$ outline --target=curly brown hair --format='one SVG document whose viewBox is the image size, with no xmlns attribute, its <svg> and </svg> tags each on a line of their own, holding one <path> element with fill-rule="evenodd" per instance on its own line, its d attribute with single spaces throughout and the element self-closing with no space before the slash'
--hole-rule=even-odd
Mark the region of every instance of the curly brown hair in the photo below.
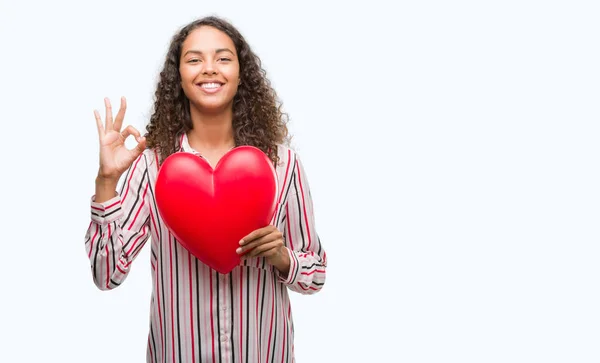
<svg viewBox="0 0 600 363">
<path fill-rule="evenodd" d="M 274 164 L 278 163 L 277 144 L 288 141 L 287 115 L 280 110 L 282 106 L 263 69 L 259 58 L 251 49 L 249 45 L 237 29 L 226 20 L 213 16 L 209 16 L 194 21 L 183 27 L 172 38 L 155 93 L 154 110 L 146 129 L 147 146 L 159 151 L 161 163 L 178 149 L 178 136 L 192 129 L 189 101 L 182 88 L 179 67 L 183 42 L 192 31 L 202 26 L 211 26 L 227 34 L 233 42 L 239 61 L 241 83 L 233 100 L 233 117 L 232 124 L 236 146 L 245 145 L 254 146 L 265 152 Z"/>
</svg>

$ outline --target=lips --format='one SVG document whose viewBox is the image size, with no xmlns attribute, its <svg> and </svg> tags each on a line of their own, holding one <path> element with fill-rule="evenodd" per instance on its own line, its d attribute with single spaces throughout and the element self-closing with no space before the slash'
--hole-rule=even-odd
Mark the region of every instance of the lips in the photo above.
<svg viewBox="0 0 600 363">
<path fill-rule="evenodd" d="M 207 93 L 213 93 L 217 92 L 222 88 L 223 84 L 223 83 L 215 81 L 210 81 L 212 82 L 202 82 L 197 84 L 197 86 Z"/>
<path fill-rule="evenodd" d="M 218 82 L 208 82 L 206 83 L 200 83 L 199 86 L 204 89 L 213 89 L 218 88 L 222 86 L 222 83 Z"/>
</svg>

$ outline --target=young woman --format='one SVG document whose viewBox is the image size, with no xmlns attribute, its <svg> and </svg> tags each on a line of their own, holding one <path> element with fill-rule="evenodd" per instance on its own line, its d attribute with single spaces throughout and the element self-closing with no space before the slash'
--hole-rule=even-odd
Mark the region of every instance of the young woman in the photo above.
<svg viewBox="0 0 600 363">
<path fill-rule="evenodd" d="M 100 143 L 100 166 L 91 203 L 91 223 L 86 234 L 85 244 L 95 284 L 102 290 L 117 288 L 125 280 L 134 260 L 150 237 L 151 243 L 152 293 L 147 362 L 294 362 L 294 331 L 288 289 L 303 294 L 313 294 L 323 287 L 326 274 L 326 256 L 316 231 L 309 185 L 301 162 L 296 152 L 283 145 L 288 135 L 285 121 L 259 60 L 242 36 L 231 24 L 219 18 L 206 17 L 183 27 L 172 40 L 155 94 L 154 111 L 144 136 L 131 126 L 122 129 L 126 106 L 124 97 L 114 121 L 109 100 L 105 99 L 105 120 L 95 111 Z M 220 274 L 201 262 L 178 243 L 162 221 L 156 206 L 154 188 L 160 164 L 170 155 L 177 152 L 192 153 L 204 158 L 213 166 L 231 149 L 241 145 L 252 145 L 264 151 L 274 164 L 278 179 L 277 209 L 271 225 L 252 232 L 244 238 L 238 251 L 242 257 L 241 263 L 229 274 Z M 128 136 L 134 136 L 138 144 L 133 150 L 128 150 L 123 143 Z"/>
</svg>

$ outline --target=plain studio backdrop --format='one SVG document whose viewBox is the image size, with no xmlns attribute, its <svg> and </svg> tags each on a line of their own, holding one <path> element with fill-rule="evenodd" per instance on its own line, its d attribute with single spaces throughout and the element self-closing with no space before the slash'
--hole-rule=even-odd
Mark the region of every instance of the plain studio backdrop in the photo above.
<svg viewBox="0 0 600 363">
<path fill-rule="evenodd" d="M 318 231 L 329 259 L 326 287 L 313 297 L 291 293 L 296 332 L 295 349 L 298 362 L 600 362 L 599 224 L 600 214 L 600 119 L 600 8 L 595 1 L 507 1 L 331 2 L 289 4 L 249 2 L 71 2 L 60 1 L 2 2 L 0 6 L 1 74 L 1 235 L 0 362 L 141 362 L 145 360 L 151 287 L 148 243 L 136 261 L 127 280 L 118 289 L 103 293 L 94 286 L 83 243 L 98 164 L 98 140 L 92 109 L 103 110 L 103 97 L 108 96 L 116 106 L 121 95 L 128 97 L 127 123 L 143 130 L 149 118 L 157 78 L 171 36 L 187 22 L 204 15 L 221 15 L 238 27 L 259 56 L 288 113 L 294 147 L 303 159 L 314 199 Z"/>
</svg>

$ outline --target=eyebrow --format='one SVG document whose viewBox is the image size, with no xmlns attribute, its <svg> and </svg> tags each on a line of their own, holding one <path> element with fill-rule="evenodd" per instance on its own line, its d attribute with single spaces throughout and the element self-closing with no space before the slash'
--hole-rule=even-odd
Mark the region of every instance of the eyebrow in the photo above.
<svg viewBox="0 0 600 363">
<path fill-rule="evenodd" d="M 232 54 L 232 55 L 236 54 L 234 52 L 227 48 L 219 48 L 215 50 L 215 53 L 219 53 L 228 52 Z M 189 50 L 182 56 L 185 56 L 190 53 L 202 55 L 203 53 L 203 52 L 199 50 L 195 50 L 191 49 L 193 50 Z"/>
</svg>

